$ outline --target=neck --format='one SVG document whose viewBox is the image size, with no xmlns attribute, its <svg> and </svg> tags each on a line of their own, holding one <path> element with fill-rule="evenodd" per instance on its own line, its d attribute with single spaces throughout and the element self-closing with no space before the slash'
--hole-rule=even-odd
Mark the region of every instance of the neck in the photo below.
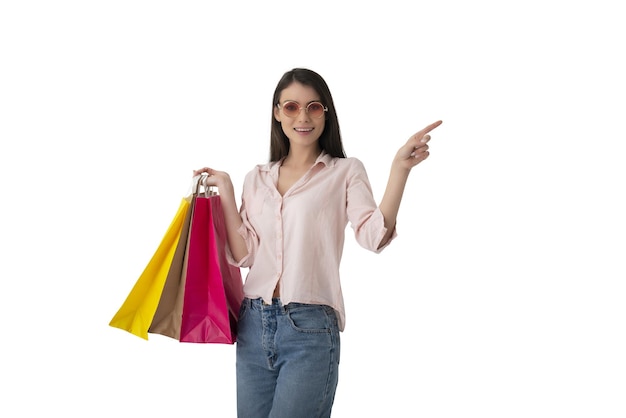
<svg viewBox="0 0 626 418">
<path fill-rule="evenodd" d="M 316 160 L 321 152 L 321 150 L 319 147 L 315 147 L 304 149 L 299 149 L 291 147 L 288 154 L 281 165 L 287 166 L 298 167 L 310 167 Z"/>
</svg>

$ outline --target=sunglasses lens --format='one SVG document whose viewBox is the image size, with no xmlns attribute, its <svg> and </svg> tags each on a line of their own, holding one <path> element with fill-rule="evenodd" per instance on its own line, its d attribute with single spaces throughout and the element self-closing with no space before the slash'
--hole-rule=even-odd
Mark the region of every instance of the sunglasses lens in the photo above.
<svg viewBox="0 0 626 418">
<path fill-rule="evenodd" d="M 300 108 L 298 104 L 294 102 L 285 102 L 282 106 L 284 113 L 289 117 L 294 117 L 298 115 L 299 114 Z"/>
<path fill-rule="evenodd" d="M 324 108 L 322 104 L 318 102 L 313 102 L 308 105 L 307 110 L 310 116 L 314 118 L 318 118 L 322 116 L 324 112 Z"/>
<path fill-rule="evenodd" d="M 292 101 L 286 101 L 281 107 L 285 115 L 289 117 L 293 118 L 297 117 L 300 113 L 301 109 L 300 105 L 296 102 Z M 319 102 L 310 102 L 306 109 L 306 113 L 313 118 L 320 118 L 324 113 L 325 109 L 323 105 Z"/>
</svg>

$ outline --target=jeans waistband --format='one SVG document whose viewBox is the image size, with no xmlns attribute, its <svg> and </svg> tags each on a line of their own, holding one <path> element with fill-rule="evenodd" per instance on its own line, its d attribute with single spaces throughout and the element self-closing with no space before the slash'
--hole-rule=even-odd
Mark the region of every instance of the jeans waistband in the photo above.
<svg viewBox="0 0 626 418">
<path fill-rule="evenodd" d="M 245 298 L 243 303 L 251 307 L 256 307 L 262 309 L 274 308 L 279 309 L 284 309 L 285 307 L 281 302 L 280 298 L 273 298 L 271 304 L 266 303 L 263 298 L 259 298 L 255 299 Z"/>
<path fill-rule="evenodd" d="M 273 298 L 271 304 L 266 303 L 262 298 L 251 299 L 246 297 L 243 301 L 242 304 L 248 307 L 254 307 L 260 309 L 275 309 L 279 310 L 286 311 L 292 308 L 311 307 L 323 307 L 327 309 L 332 310 L 332 309 L 329 305 L 301 303 L 293 302 L 284 306 L 280 298 Z"/>
</svg>

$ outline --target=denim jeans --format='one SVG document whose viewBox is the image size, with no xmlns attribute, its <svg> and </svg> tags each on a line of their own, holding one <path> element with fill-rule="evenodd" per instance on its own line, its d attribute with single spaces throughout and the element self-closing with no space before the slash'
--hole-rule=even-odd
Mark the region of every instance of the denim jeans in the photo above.
<svg viewBox="0 0 626 418">
<path fill-rule="evenodd" d="M 238 418 L 307 418 L 330 417 L 338 380 L 338 371 L 340 352 L 340 340 L 337 320 L 334 310 L 329 306 L 293 303 L 283 306 L 278 298 L 269 306 L 260 299 L 251 300 L 246 298 L 242 305 L 239 319 L 236 350 L 237 390 Z"/>
</svg>

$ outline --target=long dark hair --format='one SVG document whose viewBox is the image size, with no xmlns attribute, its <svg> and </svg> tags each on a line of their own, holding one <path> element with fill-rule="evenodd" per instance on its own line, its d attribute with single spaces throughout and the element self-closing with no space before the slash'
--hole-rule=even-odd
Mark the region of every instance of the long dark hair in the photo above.
<svg viewBox="0 0 626 418">
<path fill-rule="evenodd" d="M 303 68 L 296 68 L 285 73 L 277 84 L 274 94 L 272 104 L 271 140 L 270 149 L 270 161 L 275 162 L 288 155 L 290 146 L 288 138 L 283 131 L 280 122 L 275 119 L 274 114 L 274 109 L 279 103 L 280 96 L 283 90 L 294 82 L 298 82 L 306 86 L 312 87 L 320 96 L 320 100 L 328 109 L 325 116 L 325 127 L 319 139 L 319 144 L 322 150 L 326 151 L 331 157 L 345 158 L 346 156 L 343 148 L 338 120 L 333 100 L 328 86 L 324 79 L 318 74 L 311 70 Z"/>
</svg>

